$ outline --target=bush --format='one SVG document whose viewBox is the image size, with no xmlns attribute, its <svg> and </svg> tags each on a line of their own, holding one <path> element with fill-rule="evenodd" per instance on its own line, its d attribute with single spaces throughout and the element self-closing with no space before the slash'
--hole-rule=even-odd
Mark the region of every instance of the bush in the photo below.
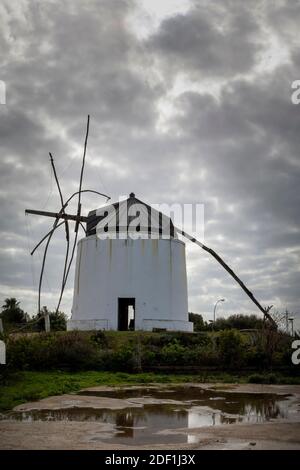
<svg viewBox="0 0 300 470">
<path fill-rule="evenodd" d="M 162 348 L 160 356 L 162 360 L 165 364 L 184 364 L 186 361 L 186 356 L 188 352 L 187 348 L 186 348 L 180 344 L 178 340 L 175 340 L 175 341 L 167 345 L 166 345 Z"/>
<path fill-rule="evenodd" d="M 208 334 L 203 332 L 201 333 L 196 333 L 174 332 L 168 332 L 170 333 L 158 334 L 154 334 L 142 337 L 142 345 L 149 347 L 163 347 L 170 344 L 179 344 L 185 347 L 203 346 L 207 346 L 211 341 L 211 340 Z"/>
<path fill-rule="evenodd" d="M 137 362 L 136 353 L 135 349 L 129 344 L 121 349 L 113 350 L 107 350 L 103 352 L 102 359 L 102 366 L 104 370 L 123 371 L 130 372 L 137 369 Z"/>
<path fill-rule="evenodd" d="M 109 333 L 101 331 L 89 332 L 69 331 L 71 332 L 32 333 L 11 335 L 7 340 L 7 361 L 10 369 L 29 370 L 49 370 L 54 369 L 77 370 L 106 370 L 131 372 L 156 366 L 183 366 L 229 368 L 238 370 L 246 366 L 254 367 L 258 370 L 267 369 L 269 364 L 268 351 L 264 350 L 263 343 L 254 346 L 249 340 L 248 336 L 232 329 L 216 333 L 160 333 L 146 334 L 131 332 L 129 334 Z M 273 364 L 277 366 L 290 366 L 291 347 L 289 342 L 280 337 L 273 352 Z"/>
<path fill-rule="evenodd" d="M 218 350 L 220 358 L 220 362 L 225 366 L 230 368 L 243 366 L 244 360 L 244 354 L 243 337 L 238 331 L 234 330 L 225 330 L 220 333 L 218 337 Z"/>
<path fill-rule="evenodd" d="M 267 367 L 268 359 L 267 353 L 261 348 L 259 347 L 255 347 L 251 346 L 245 350 L 244 355 L 245 363 L 249 366 L 255 367 L 261 370 L 262 369 L 266 367 Z"/>
<path fill-rule="evenodd" d="M 190 312 L 189 315 L 189 321 L 193 323 L 194 325 L 194 331 L 197 332 L 201 331 L 205 331 L 209 329 L 209 327 L 208 323 L 204 321 L 202 316 L 201 314 L 197 314 Z"/>
<path fill-rule="evenodd" d="M 51 331 L 66 331 L 67 325 L 67 317 L 64 312 L 56 311 L 49 313 L 50 325 Z"/>
<path fill-rule="evenodd" d="M 194 365 L 205 366 L 217 366 L 219 363 L 219 356 L 217 351 L 216 351 L 212 348 L 206 349 L 208 348 L 198 348 L 193 351 L 194 360 L 193 363 Z"/>
<path fill-rule="evenodd" d="M 157 356 L 156 352 L 152 349 L 151 349 L 147 348 L 149 349 L 145 349 L 142 351 L 142 355 L 141 360 L 143 365 L 145 366 L 149 366 L 153 365 L 157 363 Z"/>
<path fill-rule="evenodd" d="M 216 331 L 231 329 L 243 330 L 244 329 L 263 329 L 263 320 L 255 315 L 248 315 L 236 314 L 230 316 L 226 318 L 220 317 L 216 320 L 213 326 Z"/>
<path fill-rule="evenodd" d="M 92 334 L 91 339 L 92 341 L 102 348 L 107 348 L 108 346 L 108 341 L 107 337 L 103 331 L 99 330 Z"/>
<path fill-rule="evenodd" d="M 265 374 L 260 374 L 256 373 L 249 376 L 248 381 L 249 383 L 264 384 L 276 384 L 280 383 L 280 379 L 277 375 L 273 373 Z"/>
<path fill-rule="evenodd" d="M 47 333 L 33 334 L 10 339 L 7 344 L 7 358 L 8 366 L 14 369 L 30 369 L 37 370 L 60 369 L 78 370 L 91 369 L 97 369 L 101 363 L 99 353 L 95 345 L 91 342 L 89 337 L 79 332 L 74 331 L 66 333 Z"/>
</svg>

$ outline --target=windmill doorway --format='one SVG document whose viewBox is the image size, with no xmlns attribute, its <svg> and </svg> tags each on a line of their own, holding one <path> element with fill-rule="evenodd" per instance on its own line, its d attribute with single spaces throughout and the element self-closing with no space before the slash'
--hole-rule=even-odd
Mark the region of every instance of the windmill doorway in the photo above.
<svg viewBox="0 0 300 470">
<path fill-rule="evenodd" d="M 135 328 L 135 298 L 118 298 L 118 329 L 119 331 L 123 331 L 134 330 Z"/>
</svg>

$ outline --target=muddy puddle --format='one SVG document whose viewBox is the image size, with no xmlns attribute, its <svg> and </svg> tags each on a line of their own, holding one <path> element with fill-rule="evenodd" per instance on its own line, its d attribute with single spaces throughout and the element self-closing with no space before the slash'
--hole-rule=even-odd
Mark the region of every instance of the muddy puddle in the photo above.
<svg viewBox="0 0 300 470">
<path fill-rule="evenodd" d="M 49 409 L 32 409 L 24 411 L 14 411 L 6 414 L 5 418 L 30 422 L 38 420 L 47 421 L 60 421 L 99 422 L 99 430 L 90 439 L 94 441 L 108 441 L 112 443 L 135 444 L 177 443 L 181 442 L 198 443 L 200 438 L 193 434 L 192 429 L 207 426 L 229 425 L 236 423 L 260 423 L 289 417 L 289 403 L 288 396 L 280 396 L 275 394 L 233 393 L 221 391 L 205 390 L 198 387 L 176 387 L 160 388 L 126 388 L 106 391 L 88 390 L 79 392 L 75 397 L 104 397 L 114 399 L 120 399 L 126 401 L 126 408 L 116 409 L 85 407 L 76 406 L 67 408 Z M 107 432 L 103 432 L 103 425 L 107 425 Z"/>
</svg>

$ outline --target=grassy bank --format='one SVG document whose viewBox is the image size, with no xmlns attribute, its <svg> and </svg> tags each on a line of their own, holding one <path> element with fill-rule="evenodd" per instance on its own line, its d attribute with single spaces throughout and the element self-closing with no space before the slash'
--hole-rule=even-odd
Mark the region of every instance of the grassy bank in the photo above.
<svg viewBox="0 0 300 470">
<path fill-rule="evenodd" d="M 78 391 L 83 388 L 100 385 L 114 386 L 130 384 L 148 384 L 152 382 L 161 383 L 182 383 L 191 381 L 202 382 L 208 378 L 212 381 L 232 382 L 239 379 L 236 377 L 223 374 L 216 377 L 181 375 L 168 375 L 149 373 L 133 374 L 118 372 L 87 371 L 81 372 L 75 372 L 53 371 L 49 372 L 23 371 L 10 374 L 0 385 L 0 410 L 7 410 L 24 402 L 45 398 L 48 396 L 69 393 Z"/>
<path fill-rule="evenodd" d="M 148 384 L 152 382 L 161 383 L 203 382 L 246 383 L 300 384 L 300 375 L 297 367 L 291 365 L 291 339 L 285 335 L 272 332 L 266 336 L 261 333 L 253 334 L 242 334 L 234 329 L 215 333 L 145 332 L 59 332 L 10 335 L 5 339 L 7 347 L 7 364 L 5 368 L 5 377 L 0 380 L 0 410 L 6 410 L 24 402 L 44 398 L 48 396 L 74 392 L 86 387 L 100 385 Z"/>
<path fill-rule="evenodd" d="M 300 377 L 287 377 L 276 374 L 254 374 L 246 376 L 239 376 L 232 374 L 222 373 L 195 375 L 182 375 L 145 373 L 133 374 L 118 372 L 102 372 L 94 371 L 74 372 L 54 371 L 48 372 L 22 371 L 11 374 L 1 381 L 0 386 L 0 411 L 8 410 L 24 402 L 36 400 L 48 397 L 48 396 L 76 392 L 83 388 L 100 385 L 117 386 L 131 384 L 168 383 L 173 383 L 177 384 L 189 382 L 234 383 L 271 383 L 300 384 Z"/>
</svg>

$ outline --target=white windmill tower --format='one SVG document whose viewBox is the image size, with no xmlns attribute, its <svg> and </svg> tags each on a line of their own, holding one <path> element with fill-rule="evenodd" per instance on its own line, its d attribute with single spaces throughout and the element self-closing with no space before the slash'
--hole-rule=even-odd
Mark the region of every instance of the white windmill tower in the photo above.
<svg viewBox="0 0 300 470">
<path fill-rule="evenodd" d="M 193 331 L 193 325 L 188 319 L 187 276 L 186 272 L 185 243 L 178 239 L 171 219 L 138 199 L 131 193 L 128 199 L 101 208 L 88 214 L 86 236 L 78 242 L 72 313 L 72 317 L 68 324 L 68 329 L 90 330 L 95 329 L 124 330 L 132 329 L 139 330 L 149 330 L 158 329 L 162 330 Z"/>
</svg>

